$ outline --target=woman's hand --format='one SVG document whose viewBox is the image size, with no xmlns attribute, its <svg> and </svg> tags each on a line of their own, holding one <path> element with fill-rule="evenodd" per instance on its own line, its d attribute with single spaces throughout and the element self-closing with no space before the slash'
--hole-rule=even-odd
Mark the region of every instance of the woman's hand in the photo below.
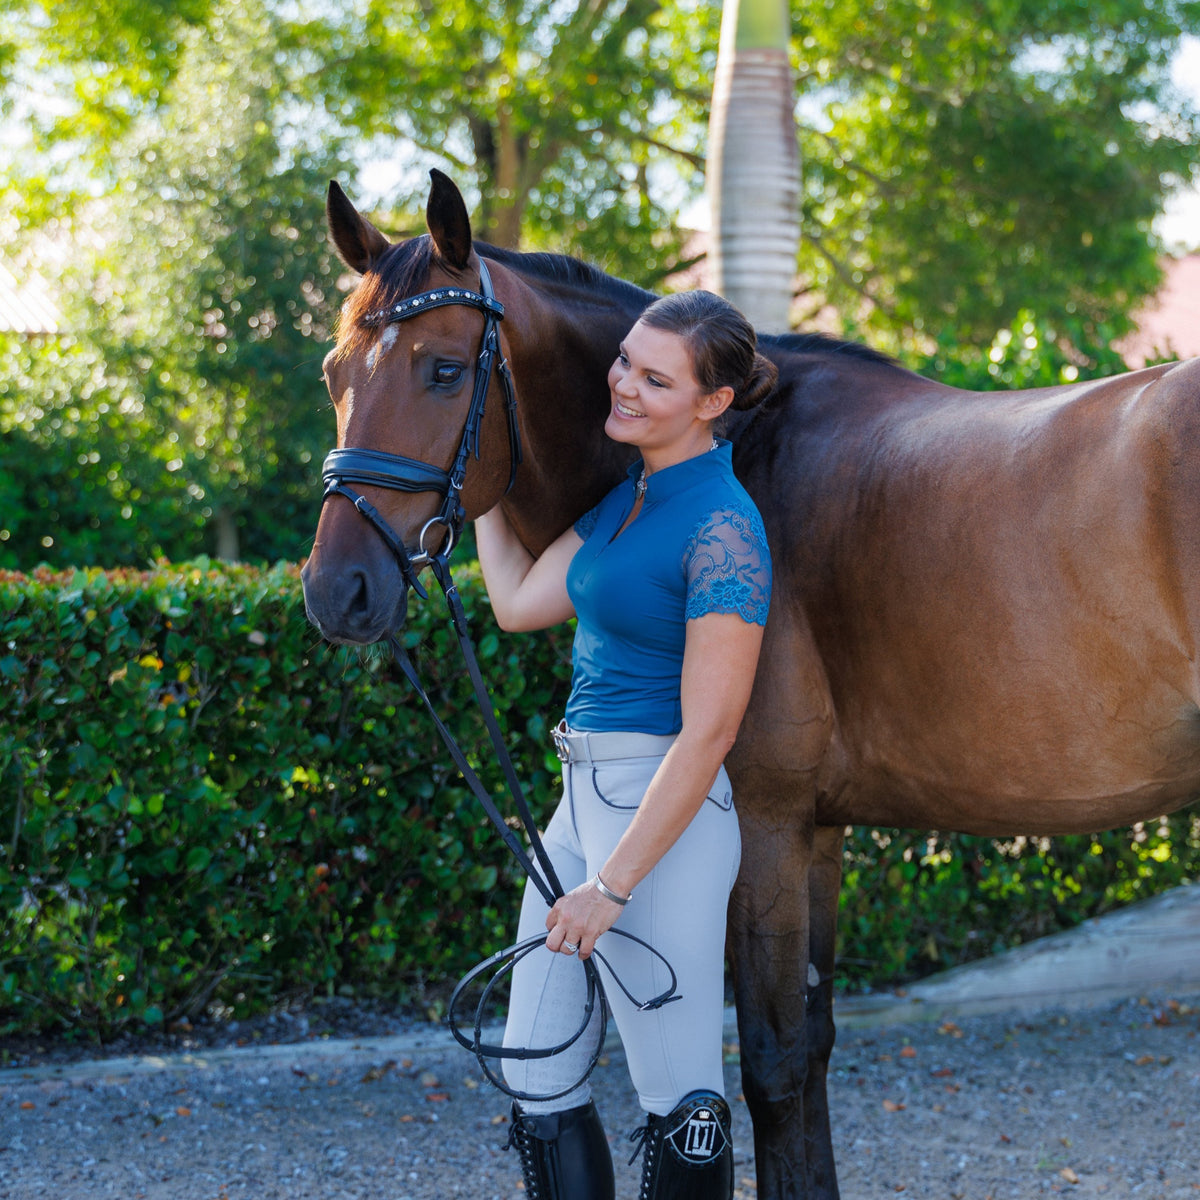
<svg viewBox="0 0 1200 1200">
<path fill-rule="evenodd" d="M 598 938 L 612 926 L 620 915 L 622 906 L 604 897 L 590 880 L 557 900 L 547 917 L 546 926 L 549 932 L 545 947 L 554 952 L 571 953 L 564 945 L 575 945 L 580 959 L 586 960 L 591 954 Z"/>
</svg>

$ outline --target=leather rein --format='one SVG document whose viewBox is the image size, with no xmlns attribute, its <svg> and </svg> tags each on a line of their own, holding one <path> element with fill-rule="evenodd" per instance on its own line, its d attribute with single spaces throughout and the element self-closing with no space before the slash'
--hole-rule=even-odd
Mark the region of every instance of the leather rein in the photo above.
<svg viewBox="0 0 1200 1200">
<path fill-rule="evenodd" d="M 512 488 L 523 457 L 511 369 L 501 351 L 498 326 L 505 309 L 496 298 L 487 267 L 480 258 L 480 292 L 456 286 L 433 289 L 369 314 L 362 322 L 370 328 L 397 323 L 438 307 L 461 304 L 483 312 L 484 326 L 474 376 L 472 396 L 459 446 L 449 470 L 399 455 L 361 448 L 334 449 L 323 463 L 324 501 L 337 494 L 351 501 L 393 553 L 405 582 L 422 599 L 429 598 L 417 575 L 422 567 L 429 566 L 443 591 L 477 701 L 530 848 L 527 852 L 435 709 L 403 642 L 393 633 L 388 638 L 394 662 L 424 704 L 460 773 L 524 871 L 550 907 L 565 893 L 545 849 L 505 742 L 474 650 L 463 605 L 450 573 L 449 556 L 459 539 L 465 519 L 461 498 L 468 458 L 480 458 L 481 427 L 493 370 L 498 374 L 505 400 L 510 449 L 510 475 L 505 494 Z M 603 963 L 615 983 L 637 1008 L 650 1011 L 678 998 L 676 974 L 664 956 L 643 940 L 614 927 L 608 931 L 639 944 L 665 965 L 671 982 L 665 992 L 641 1002 L 628 991 L 599 949 L 583 962 L 587 989 L 582 1023 L 574 1034 L 551 1047 L 508 1047 L 484 1042 L 483 1023 L 498 985 L 519 961 L 545 943 L 549 934 L 535 936 L 495 953 L 464 975 L 451 994 L 446 1019 L 454 1038 L 475 1055 L 485 1076 L 499 1089 L 518 1100 L 553 1100 L 576 1089 L 594 1069 L 604 1044 L 609 1009 L 596 961 Z M 585 1032 L 598 1005 L 600 1021 L 596 1046 L 582 1075 L 568 1087 L 548 1094 L 523 1092 L 510 1086 L 487 1060 L 549 1058 L 568 1050 Z M 435 492 L 444 498 L 439 512 L 421 528 L 416 550 L 410 550 L 373 505 L 349 484 L 381 487 L 408 493 Z M 476 1004 L 469 1034 L 463 1028 L 458 1013 L 466 992 L 491 972 Z M 426 537 L 438 526 L 446 530 L 437 549 L 426 545 Z"/>
</svg>

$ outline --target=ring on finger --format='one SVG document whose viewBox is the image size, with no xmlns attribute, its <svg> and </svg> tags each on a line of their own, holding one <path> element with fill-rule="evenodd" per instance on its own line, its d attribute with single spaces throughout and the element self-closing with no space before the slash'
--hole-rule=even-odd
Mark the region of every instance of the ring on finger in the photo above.
<svg viewBox="0 0 1200 1200">
<path fill-rule="evenodd" d="M 579 944 L 564 940 L 562 944 L 562 950 L 568 955 L 573 955 L 579 950 Z"/>
</svg>

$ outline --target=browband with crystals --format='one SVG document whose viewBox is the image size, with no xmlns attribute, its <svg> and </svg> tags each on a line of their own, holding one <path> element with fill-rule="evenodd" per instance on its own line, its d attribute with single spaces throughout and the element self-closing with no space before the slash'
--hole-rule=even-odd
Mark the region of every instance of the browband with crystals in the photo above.
<svg viewBox="0 0 1200 1200">
<path fill-rule="evenodd" d="M 468 305 L 501 319 L 504 314 L 503 304 L 494 298 L 464 288 L 440 288 L 398 302 L 389 307 L 369 314 L 362 319 L 362 325 L 372 327 L 404 320 L 422 311 L 448 305 Z"/>
</svg>

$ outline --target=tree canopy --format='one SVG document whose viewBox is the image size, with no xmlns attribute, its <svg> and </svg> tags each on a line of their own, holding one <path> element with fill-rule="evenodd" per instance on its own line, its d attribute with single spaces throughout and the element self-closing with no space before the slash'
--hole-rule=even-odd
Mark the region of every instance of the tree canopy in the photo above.
<svg viewBox="0 0 1200 1200">
<path fill-rule="evenodd" d="M 1022 308 L 1077 318 L 1103 340 L 1127 327 L 1128 311 L 1160 280 L 1151 225 L 1171 187 L 1196 175 L 1194 148 L 1200 128 L 1195 108 L 1171 86 L 1169 66 L 1182 32 L 1200 28 L 1200 5 L 1193 3 L 1029 3 L 1019 0 L 932 4 L 927 0 L 900 0 L 884 5 L 819 0 L 794 7 L 804 165 L 801 271 L 816 304 L 831 303 L 844 317 L 892 332 L 950 329 L 973 345 L 989 338 Z"/>
<path fill-rule="evenodd" d="M 1169 62 L 1183 32 L 1200 30 L 1198 0 L 1108 0 L 1103 4 L 897 0 L 814 0 L 792 4 L 793 50 L 803 157 L 801 278 L 810 300 L 895 337 L 950 323 L 966 338 L 987 339 L 1022 306 L 1075 312 L 1102 325 L 1119 317 L 1157 282 L 1150 225 L 1170 188 L 1194 175 L 1198 114 L 1170 85 Z M 700 196 L 720 9 L 709 0 L 359 0 L 336 6 L 313 0 L 269 0 L 248 54 L 280 69 L 274 97 L 312 137 L 358 136 L 359 151 L 390 154 L 416 168 L 391 200 L 397 219 L 414 219 L 429 164 L 445 168 L 468 193 L 480 237 L 503 245 L 567 250 L 652 287 L 679 262 L 678 211 Z M 219 30 L 237 17 L 227 0 L 59 0 L 51 22 L 44 5 L 16 0 L 3 26 L 0 80 L 38 84 L 59 100 L 38 132 L 52 144 L 81 147 L 91 173 L 105 174 L 108 142 L 147 112 L 174 103 L 174 80 L 195 47 L 190 30 Z"/>
<path fill-rule="evenodd" d="M 0 426 L 4 436 L 3 474 L 15 504 L 5 510 L 0 555 L 28 566 L 33 553 L 49 561 L 139 562 L 159 555 L 221 551 L 230 557 L 297 558 L 303 553 L 320 495 L 316 476 L 330 432 L 320 367 L 337 303 L 336 268 L 326 244 L 320 198 L 328 175 L 345 166 L 336 137 L 314 151 L 292 129 L 285 102 L 289 78 L 260 53 L 267 34 L 262 17 L 228 11 L 210 28 L 182 27 L 169 88 L 154 105 L 121 112 L 83 175 L 28 174 L 24 218 L 32 224 L 42 210 L 62 213 L 43 225 L 72 250 L 58 283 L 65 333 L 47 345 L 11 337 L 2 340 Z"/>
<path fill-rule="evenodd" d="M 447 170 L 465 190 L 479 237 L 504 245 L 573 252 L 644 286 L 663 288 L 687 255 L 682 215 L 703 193 L 707 123 L 721 9 L 709 0 L 274 0 L 251 9 L 223 0 L 13 0 L 0 15 L 0 255 L 23 265 L 36 234 L 67 248 L 57 296 L 68 332 L 43 345 L 0 336 L 0 494 L 14 498 L 0 532 L 0 562 L 29 564 L 34 555 L 116 562 L 230 547 L 257 557 L 298 556 L 312 525 L 320 459 L 333 434 L 317 369 L 340 296 L 322 228 L 322 192 L 335 175 L 357 196 L 369 191 L 367 164 L 388 158 L 397 168 L 378 223 L 397 234 L 418 227 L 429 165 Z M 1200 28 L 1200 0 L 1107 0 L 1102 5 L 954 0 L 815 0 L 791 6 L 791 46 L 802 163 L 798 320 L 820 319 L 906 355 L 986 354 L 1000 331 L 1030 321 L 1062 342 L 1061 362 L 1094 368 L 1159 276 L 1151 224 L 1171 187 L 1194 176 L 1200 118 L 1170 86 L 1169 61 L 1182 33 Z M 27 486 L 35 463 L 54 488 Z M 71 528 L 92 542 L 63 544 Z"/>
<path fill-rule="evenodd" d="M 321 66 L 310 76 L 312 97 L 341 128 L 406 146 L 411 156 L 444 168 L 469 195 L 477 237 L 506 247 L 547 248 L 579 254 L 611 271 L 651 285 L 678 262 L 679 244 L 672 201 L 703 184 L 703 126 L 715 60 L 719 7 L 699 0 L 413 0 L 367 0 L 343 7 L 312 6 L 315 14 L 293 26 L 293 45 Z M 415 186 L 423 203 L 426 181 L 418 174 Z"/>
</svg>

